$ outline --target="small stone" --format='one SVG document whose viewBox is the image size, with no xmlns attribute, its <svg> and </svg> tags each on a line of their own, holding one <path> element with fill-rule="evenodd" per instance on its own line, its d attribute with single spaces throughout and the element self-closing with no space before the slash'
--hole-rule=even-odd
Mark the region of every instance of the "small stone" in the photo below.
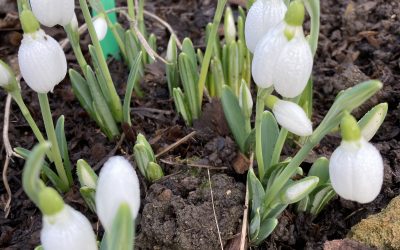
<svg viewBox="0 0 400 250">
<path fill-rule="evenodd" d="M 350 238 L 364 243 L 371 247 L 375 247 L 379 249 L 400 249 L 400 195 L 399 197 L 394 198 L 384 210 L 378 214 L 372 215 L 367 218 L 363 220 L 357 225 L 353 226 L 348 236 Z"/>
</svg>

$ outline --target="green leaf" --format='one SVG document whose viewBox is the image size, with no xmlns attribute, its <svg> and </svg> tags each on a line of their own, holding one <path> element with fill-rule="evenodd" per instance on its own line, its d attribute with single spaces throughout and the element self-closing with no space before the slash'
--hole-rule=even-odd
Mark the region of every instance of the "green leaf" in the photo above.
<svg viewBox="0 0 400 250">
<path fill-rule="evenodd" d="M 175 37 L 172 35 L 170 38 L 167 49 L 167 54 L 166 59 L 170 64 L 166 64 L 166 73 L 169 92 L 172 97 L 173 94 L 173 89 L 179 86 L 179 80 L 180 82 L 178 66 L 177 51 L 177 47 Z"/>
<path fill-rule="evenodd" d="M 81 195 L 83 198 L 85 202 L 91 211 L 95 213 L 96 212 L 96 208 L 95 197 L 96 190 L 85 186 L 86 187 L 81 187 L 79 190 Z"/>
<path fill-rule="evenodd" d="M 192 119 L 196 119 L 199 117 L 201 108 L 201 103 L 198 102 L 198 92 L 199 90 L 197 85 L 198 79 L 198 73 L 195 67 L 197 67 L 192 63 L 193 59 L 190 58 L 190 56 L 183 52 L 179 56 L 179 64 L 180 74 L 182 81 L 184 91 L 187 98 L 188 106 L 192 115 Z M 193 55 L 196 56 L 196 54 Z"/>
<path fill-rule="evenodd" d="M 256 245 L 258 245 L 262 243 L 274 230 L 278 223 L 278 220 L 275 218 L 271 218 L 273 219 L 269 219 L 262 221 L 259 233 L 257 237 L 252 243 Z"/>
<path fill-rule="evenodd" d="M 147 167 L 147 178 L 150 182 L 154 182 L 159 180 L 160 179 L 164 176 L 164 174 L 161 167 L 157 163 L 153 162 L 149 162 L 148 166 Z"/>
<path fill-rule="evenodd" d="M 182 43 L 182 52 L 186 54 L 190 60 L 192 65 L 196 70 L 197 72 L 197 66 L 198 68 L 197 61 L 197 56 L 192 42 L 189 38 L 185 38 Z"/>
<path fill-rule="evenodd" d="M 236 96 L 230 88 L 225 84 L 222 89 L 222 94 L 221 99 L 225 117 L 227 121 L 231 131 L 242 153 L 246 154 L 245 149 L 245 144 L 249 134 L 251 132 L 246 130 L 246 118 L 245 118 Z"/>
<path fill-rule="evenodd" d="M 72 88 L 75 95 L 84 109 L 88 112 L 91 117 L 93 118 L 95 117 L 93 108 L 92 107 L 92 100 L 93 102 L 91 95 L 90 90 L 85 79 L 75 70 L 70 68 L 69 72 L 69 76 L 71 81 Z"/>
<path fill-rule="evenodd" d="M 328 159 L 324 157 L 320 157 L 314 162 L 310 169 L 308 173 L 308 176 L 317 176 L 319 179 L 319 185 L 322 185 L 328 182 L 329 180 L 329 161 Z"/>
<path fill-rule="evenodd" d="M 261 134 L 260 132 L 262 143 L 262 150 L 263 162 L 265 170 L 268 173 L 271 166 L 272 155 L 279 135 L 279 128 L 277 124 L 276 120 L 273 114 L 272 113 L 268 111 L 264 111 L 261 117 Z"/>
<path fill-rule="evenodd" d="M 277 218 L 278 218 L 282 212 L 286 209 L 288 205 L 286 204 L 278 204 L 274 207 L 268 211 L 269 212 L 262 217 L 265 217 L 266 219 Z"/>
<path fill-rule="evenodd" d="M 209 88 L 214 90 L 215 96 L 220 97 L 221 97 L 222 92 L 222 88 L 225 84 L 225 80 L 222 65 L 220 60 L 218 57 L 214 57 L 211 61 L 210 67 L 211 67 L 212 76 L 214 77 L 213 86 L 212 86 Z"/>
<path fill-rule="evenodd" d="M 144 144 L 136 144 L 134 147 L 134 155 L 135 161 L 140 171 L 145 178 L 147 178 L 147 167 L 149 163 L 150 161 L 151 163 L 151 158 L 147 149 Z"/>
<path fill-rule="evenodd" d="M 65 168 L 69 183 L 73 183 L 73 179 L 71 169 L 72 171 L 72 165 L 70 161 L 66 136 L 65 137 L 64 123 L 65 119 L 63 115 L 61 115 L 57 121 L 56 124 L 56 135 L 59 148 L 63 161 L 64 168 Z"/>
<path fill-rule="evenodd" d="M 319 214 L 320 212 L 329 202 L 336 194 L 332 187 L 333 186 L 328 186 L 316 193 L 313 199 L 310 211 L 311 214 L 315 215 L 315 216 Z"/>
<path fill-rule="evenodd" d="M 264 198 L 265 194 L 264 188 L 259 180 L 256 176 L 253 169 L 251 168 L 250 168 L 247 175 L 247 180 L 249 191 L 249 199 L 251 206 L 251 217 L 255 216 L 257 212 L 257 210 L 262 209 L 261 205 Z M 262 211 L 258 211 L 258 212 L 262 214 L 264 212 Z"/>
<path fill-rule="evenodd" d="M 229 60 L 228 67 L 228 84 L 232 89 L 237 97 L 239 94 L 240 81 L 239 76 L 239 54 L 237 42 L 233 41 L 229 44 L 228 51 L 228 62 Z"/>
<path fill-rule="evenodd" d="M 153 51 L 157 52 L 157 38 L 156 38 L 155 34 L 151 33 L 148 39 L 149 46 L 151 47 Z M 149 55 L 148 60 L 148 64 L 150 64 L 154 63 L 154 61 Z"/>
<path fill-rule="evenodd" d="M 176 108 L 179 114 L 180 113 L 181 114 L 186 124 L 186 125 L 191 126 L 192 122 L 192 115 L 189 108 L 185 97 L 181 89 L 179 87 L 173 89 L 173 97 Z"/>
<path fill-rule="evenodd" d="M 139 69 L 141 61 L 142 53 L 141 51 L 136 57 L 136 58 L 131 68 L 128 79 L 127 86 L 124 99 L 123 108 L 123 121 L 131 126 L 132 126 L 130 115 L 130 108 L 132 93 L 135 85 L 139 83 Z"/>
<path fill-rule="evenodd" d="M 261 218 L 260 216 L 259 209 L 258 207 L 254 216 L 251 220 L 249 227 L 250 241 L 254 241 L 257 237 L 259 233 L 260 229 Z"/>
<path fill-rule="evenodd" d="M 307 211 L 310 204 L 309 205 L 310 201 L 310 195 L 309 195 L 305 197 L 297 203 L 297 211 L 300 212 L 305 212 Z"/>
<path fill-rule="evenodd" d="M 109 94 L 109 90 L 107 85 L 106 78 L 102 70 L 101 69 L 99 60 L 96 53 L 95 48 L 92 44 L 87 47 L 89 48 L 89 52 L 91 56 L 94 70 L 95 74 L 95 78 L 97 79 L 96 84 L 100 88 L 102 95 L 109 107 L 110 107 L 112 101 L 110 96 Z M 89 81 L 88 78 L 89 76 L 86 74 L 86 70 L 84 73 L 87 81 Z M 93 93 L 90 86 L 89 87 L 93 97 Z"/>
<path fill-rule="evenodd" d="M 111 232 L 107 232 L 107 241 L 108 249 L 119 250 L 133 250 L 134 244 L 134 225 L 132 216 L 130 208 L 127 203 L 122 203 L 119 207 L 118 211 L 113 221 L 112 228 Z"/>
<path fill-rule="evenodd" d="M 109 107 L 104 99 L 102 94 L 99 88 L 98 87 L 96 78 L 90 66 L 86 66 L 86 71 L 87 81 L 94 100 L 95 107 L 98 112 L 98 114 L 102 119 L 103 123 L 111 133 L 112 134 L 108 135 L 110 139 L 115 137 L 115 136 L 119 135 L 119 131 L 116 123 Z"/>
</svg>

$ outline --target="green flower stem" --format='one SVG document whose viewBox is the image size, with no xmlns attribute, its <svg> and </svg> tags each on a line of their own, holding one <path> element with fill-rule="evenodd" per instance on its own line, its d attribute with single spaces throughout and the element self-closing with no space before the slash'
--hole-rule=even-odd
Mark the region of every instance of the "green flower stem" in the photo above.
<svg viewBox="0 0 400 250">
<path fill-rule="evenodd" d="M 45 143 L 46 141 L 36 123 L 32 117 L 30 112 L 23 100 L 20 90 L 15 91 L 10 93 L 14 100 L 20 108 L 21 112 L 25 119 L 28 123 L 32 130 L 35 136 L 39 143 Z M 47 156 L 50 161 L 53 161 L 52 155 L 49 153 L 47 153 Z"/>
<path fill-rule="evenodd" d="M 256 115 L 255 128 L 256 146 L 255 148 L 259 174 L 259 179 L 262 180 L 265 173 L 265 170 L 263 160 L 262 144 L 261 131 L 261 120 L 262 114 L 264 110 L 265 105 L 264 103 L 265 97 L 272 93 L 273 89 L 273 88 L 264 89 L 260 88 L 258 88 L 256 103 Z"/>
<path fill-rule="evenodd" d="M 83 73 L 84 71 L 85 73 L 85 69 L 87 65 L 88 65 L 86 60 L 83 55 L 79 41 L 79 32 L 73 30 L 70 24 L 68 24 L 68 25 L 64 27 L 65 32 L 66 32 L 72 48 L 73 50 L 78 63 Z"/>
<path fill-rule="evenodd" d="M 309 42 L 313 55 L 315 55 L 317 49 L 319 37 L 320 25 L 320 0 L 303 0 L 303 2 L 310 16 L 311 23 L 310 34 Z"/>
<path fill-rule="evenodd" d="M 114 85 L 104 56 L 102 52 L 102 49 L 95 30 L 88 7 L 86 0 L 79 0 L 83 15 L 84 15 L 85 21 L 87 25 L 89 33 L 95 49 L 96 54 L 99 60 L 100 68 L 104 75 L 111 100 L 112 100 L 111 105 L 111 109 L 114 117 L 117 122 L 121 122 L 123 118 L 121 101 L 118 95 Z"/>
<path fill-rule="evenodd" d="M 279 163 L 282 150 L 288 134 L 288 130 L 282 127 L 279 133 L 279 135 L 276 143 L 274 149 L 272 156 L 271 162 L 271 166 L 275 165 L 275 164 Z"/>
<path fill-rule="evenodd" d="M 32 201 L 39 207 L 39 195 L 40 191 L 44 189 L 44 185 L 39 176 L 43 165 L 44 159 L 43 160 L 44 155 L 49 149 L 52 146 L 47 142 L 36 145 L 30 154 L 25 164 L 23 171 L 22 180 L 23 188 L 25 192 Z"/>
<path fill-rule="evenodd" d="M 30 10 L 30 7 L 29 0 L 18 0 L 17 2 L 18 8 L 18 12 L 21 13 L 24 8 Z"/>
<path fill-rule="evenodd" d="M 50 108 L 48 98 L 46 93 L 38 93 L 39 101 L 43 118 L 44 123 L 47 135 L 51 143 L 51 148 L 52 156 L 54 160 L 57 172 L 62 181 L 65 186 L 61 188 L 64 191 L 68 191 L 70 184 L 68 180 L 67 174 L 65 169 L 63 163 L 56 135 L 53 122 Z"/>
<path fill-rule="evenodd" d="M 211 59 L 212 54 L 215 41 L 217 34 L 217 30 L 223 14 L 225 5 L 227 1 L 228 0 L 218 0 L 218 3 L 211 30 L 209 35 L 210 39 L 208 40 L 206 50 L 201 67 L 200 76 L 198 81 L 199 91 L 199 100 L 200 106 L 201 106 L 205 84 L 207 77 L 209 66 Z"/>
<path fill-rule="evenodd" d="M 129 0 L 127 1 L 128 9 L 128 13 L 129 17 L 133 20 L 135 20 L 135 11 L 134 0 Z"/>
</svg>

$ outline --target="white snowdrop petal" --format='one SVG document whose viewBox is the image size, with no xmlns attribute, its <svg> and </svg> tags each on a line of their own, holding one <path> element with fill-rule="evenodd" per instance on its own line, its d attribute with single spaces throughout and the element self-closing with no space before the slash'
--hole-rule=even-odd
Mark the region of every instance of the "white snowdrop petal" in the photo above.
<svg viewBox="0 0 400 250">
<path fill-rule="evenodd" d="M 357 142 L 349 142 L 343 141 L 339 147 L 334 151 L 331 157 L 329 167 L 329 172 L 332 185 L 337 194 L 345 199 L 362 203 L 367 203 L 373 201 L 378 195 L 381 189 L 383 181 L 383 160 L 378 150 L 371 144 L 365 141 L 362 137 L 361 140 Z"/>
<path fill-rule="evenodd" d="M 3 87 L 7 85 L 11 82 L 12 76 L 11 76 L 9 71 L 0 63 L 0 87 Z"/>
<path fill-rule="evenodd" d="M 140 191 L 138 178 L 135 171 L 130 163 L 126 159 L 121 156 L 116 156 L 110 158 L 104 165 L 100 173 L 96 190 L 96 207 L 97 213 L 102 224 L 106 231 L 111 230 L 113 220 L 121 203 L 126 202 L 130 207 L 134 219 L 136 217 L 140 207 Z"/>
<path fill-rule="evenodd" d="M 45 34 L 43 30 L 40 30 L 34 33 L 26 34 L 25 33 L 18 52 L 18 57 L 21 74 L 28 85 L 35 91 L 39 93 L 46 93 L 53 90 L 54 87 L 64 79 L 67 72 L 67 64 L 65 55 L 60 45 L 51 37 Z"/>
<path fill-rule="evenodd" d="M 313 131 L 311 122 L 302 108 L 298 105 L 292 102 L 282 100 L 278 100 L 275 104 L 273 108 L 273 112 L 278 123 L 289 131 L 297 135 L 302 136 L 307 136 L 311 135 Z"/>
<path fill-rule="evenodd" d="M 253 59 L 252 64 L 252 74 L 254 82 L 261 88 L 266 88 L 271 87 L 273 83 L 274 65 L 278 56 L 283 47 L 287 44 L 287 40 L 283 33 L 284 28 L 284 24 L 281 23 L 269 31 L 259 42 L 255 50 Z"/>
<path fill-rule="evenodd" d="M 99 15 L 99 17 L 95 19 L 93 23 L 97 36 L 100 41 L 104 39 L 107 33 L 107 28 L 108 30 L 107 23 L 104 17 L 100 17 Z"/>
<path fill-rule="evenodd" d="M 48 27 L 52 27 L 56 25 L 68 25 L 72 18 L 73 18 L 75 5 L 74 0 L 30 0 L 32 11 L 40 23 Z"/>
<path fill-rule="evenodd" d="M 43 227 L 41 231 L 41 243 L 44 249 L 45 250 L 68 250 L 72 249 L 77 250 L 94 250 L 98 249 L 96 239 L 90 222 L 80 213 L 67 205 L 64 205 L 63 210 L 57 214 L 52 216 L 43 215 Z"/>
<path fill-rule="evenodd" d="M 301 94 L 306 86 L 312 71 L 313 61 L 312 53 L 308 43 L 301 31 L 301 35 L 295 37 L 285 45 L 280 53 L 279 57 L 275 58 L 274 59 L 273 73 L 274 71 L 273 80 L 275 89 L 282 97 L 292 98 Z"/>
<path fill-rule="evenodd" d="M 257 0 L 250 9 L 246 18 L 245 25 L 245 34 L 246 44 L 248 48 L 251 52 L 255 51 L 257 44 L 266 33 L 272 28 L 282 21 L 287 10 L 286 6 L 282 0 Z"/>
</svg>

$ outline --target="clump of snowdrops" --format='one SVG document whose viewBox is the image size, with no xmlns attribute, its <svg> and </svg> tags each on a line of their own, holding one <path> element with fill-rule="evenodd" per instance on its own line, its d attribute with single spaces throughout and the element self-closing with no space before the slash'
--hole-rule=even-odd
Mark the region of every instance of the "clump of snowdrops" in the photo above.
<svg viewBox="0 0 400 250">
<path fill-rule="evenodd" d="M 279 216 L 289 204 L 297 203 L 298 211 L 306 211 L 316 216 L 336 194 L 346 199 L 364 203 L 371 202 L 379 194 L 383 180 L 383 162 L 378 150 L 369 142 L 381 125 L 387 112 L 387 103 L 378 104 L 358 121 L 350 113 L 381 89 L 382 83 L 372 80 L 361 83 L 340 93 L 322 121 L 315 129 L 310 119 L 312 114 L 312 76 L 313 58 L 317 49 L 319 28 L 319 0 L 258 0 L 248 6 L 247 14 L 240 8 L 236 26 L 231 8 L 225 9 L 224 30 L 224 42 L 217 38 L 217 31 L 227 0 L 219 0 L 213 23 L 207 26 L 207 46 L 204 54 L 200 49 L 196 51 L 190 39 L 184 39 L 179 56 L 175 37 L 171 37 L 168 45 L 166 70 L 169 89 L 178 111 L 188 125 L 200 117 L 204 92 L 221 99 L 226 119 L 241 152 L 246 156 L 255 155 L 257 162 L 257 172 L 251 166 L 248 172 L 247 181 L 250 196 L 249 239 L 252 244 L 259 244 L 272 233 L 278 222 Z M 38 94 L 48 142 L 37 127 L 23 101 L 19 85 L 11 69 L 0 61 L 0 85 L 13 96 L 40 144 L 31 151 L 19 148 L 15 151 L 27 159 L 23 177 L 24 190 L 43 213 L 42 245 L 44 249 L 97 249 L 98 245 L 90 223 L 82 214 L 65 204 L 57 191 L 46 185 L 47 178 L 59 192 L 66 192 L 73 182 L 64 129 L 64 117 L 60 116 L 54 128 L 47 96 L 64 78 L 67 72 L 65 55 L 57 42 L 41 30 L 38 20 L 45 26 L 64 25 L 82 72 L 69 71 L 74 92 L 82 105 L 110 139 L 120 135 L 118 124 L 131 124 L 130 107 L 132 92 L 141 93 L 138 83 L 145 65 L 154 61 L 141 44 L 132 26 L 127 32 L 118 24 L 113 24 L 99 1 L 88 1 L 98 14 L 92 21 L 86 0 L 79 1 L 93 44 L 89 49 L 93 66 L 89 66 L 84 58 L 80 47 L 77 20 L 70 0 L 65 0 L 66 11 L 60 12 L 57 6 L 49 5 L 55 12 L 46 11 L 40 0 L 31 0 L 31 9 L 26 1 L 20 0 L 19 5 L 24 37 L 18 54 L 22 78 Z M 100 245 L 102 249 L 133 249 L 134 223 L 140 204 L 140 193 L 136 173 L 128 161 L 121 157 L 113 157 L 106 162 L 98 176 L 83 159 L 77 162 L 80 191 L 89 208 L 98 215 L 106 232 Z M 123 59 L 131 69 L 123 105 L 115 89 L 100 42 L 105 36 L 109 27 L 115 38 Z M 150 181 L 156 181 L 164 175 L 145 136 L 139 135 L 134 148 L 135 159 L 141 173 Z M 301 166 L 308 154 L 326 135 L 340 127 L 342 142 L 329 159 L 321 157 L 314 162 L 306 176 Z M 139 1 L 138 13 L 134 11 L 133 1 L 128 1 L 129 17 L 135 19 L 138 14 L 139 28 L 152 46 L 155 47 L 155 37 L 146 35 L 143 22 L 143 1 Z M 292 157 L 282 159 L 282 148 L 288 139 L 296 141 L 301 149 Z M 311 24 L 310 36 L 304 36 L 303 25 L 306 11 L 310 16 Z M 251 74 L 256 85 L 257 93 L 255 102 L 251 98 Z M 253 106 L 255 104 L 255 121 L 252 128 Z M 42 171 L 46 179 L 38 178 Z M 54 162 L 56 172 L 50 168 Z"/>
</svg>

